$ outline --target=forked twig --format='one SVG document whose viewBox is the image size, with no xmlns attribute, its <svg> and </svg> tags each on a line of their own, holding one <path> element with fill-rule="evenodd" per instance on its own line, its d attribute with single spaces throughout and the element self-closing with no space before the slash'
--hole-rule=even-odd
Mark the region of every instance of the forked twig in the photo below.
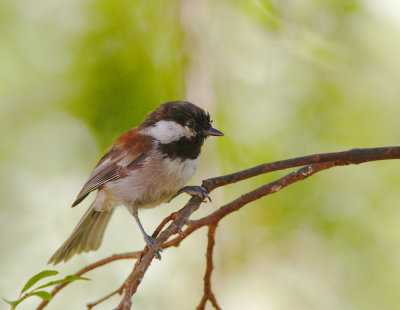
<svg viewBox="0 0 400 310">
<path fill-rule="evenodd" d="M 214 307 L 214 308 L 218 310 L 222 310 L 218 304 L 216 300 L 215 296 L 211 288 L 211 275 L 214 267 L 213 264 L 213 252 L 215 244 L 215 237 L 216 225 L 214 224 L 209 226 L 208 233 L 208 240 L 206 256 L 206 269 L 204 277 L 204 283 L 203 296 L 196 310 L 204 310 L 208 299 Z"/>
</svg>

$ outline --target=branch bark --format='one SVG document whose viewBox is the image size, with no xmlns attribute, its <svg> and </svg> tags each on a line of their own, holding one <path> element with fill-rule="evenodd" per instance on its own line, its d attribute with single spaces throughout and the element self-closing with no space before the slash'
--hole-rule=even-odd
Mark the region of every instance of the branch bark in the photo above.
<svg viewBox="0 0 400 310">
<path fill-rule="evenodd" d="M 334 167 L 380 160 L 400 159 L 400 147 L 393 146 L 377 148 L 354 149 L 342 152 L 317 154 L 268 163 L 234 173 L 202 181 L 202 185 L 210 192 L 219 187 L 234 183 L 266 173 L 296 167 L 305 166 L 273 182 L 264 185 L 250 192 L 246 193 L 229 203 L 220 207 L 214 212 L 197 220 L 189 220 L 190 216 L 198 209 L 202 201 L 199 197 L 193 196 L 182 209 L 172 214 L 162 221 L 153 234 L 156 238 L 154 248 L 149 249 L 146 247 L 140 252 L 117 254 L 99 261 L 84 268 L 75 274 L 80 275 L 116 260 L 134 258 L 138 258 L 131 273 L 121 287 L 108 295 L 89 305 L 91 308 L 115 294 L 124 292 L 124 297 L 115 309 L 120 310 L 126 310 L 131 309 L 132 303 L 131 299 L 141 282 L 154 257 L 157 248 L 161 247 L 165 249 L 172 246 L 176 247 L 193 232 L 204 226 L 208 226 L 208 243 L 206 253 L 206 270 L 204 278 L 204 293 L 197 309 L 204 309 L 207 301 L 211 302 L 215 309 L 221 309 L 217 302 L 214 294 L 211 289 L 211 276 L 213 268 L 213 262 L 212 258 L 215 245 L 215 233 L 218 223 L 229 214 L 240 209 L 251 202 L 278 191 L 294 183 L 305 179 L 320 171 Z M 58 286 L 51 292 L 53 296 L 69 283 L 65 283 Z M 48 302 L 42 302 L 37 309 L 43 309 Z M 168 227 L 162 230 L 169 222 L 171 222 Z M 170 240 L 175 234 L 179 235 Z"/>
<path fill-rule="evenodd" d="M 83 268 L 73 275 L 80 276 L 90 271 L 110 263 L 118 260 L 138 258 L 140 256 L 141 252 L 129 252 L 127 253 L 115 254 L 111 256 L 104 259 L 98 261 Z M 51 291 L 51 295 L 54 297 L 59 291 L 68 285 L 73 282 L 65 282 L 58 285 Z M 45 301 L 41 302 L 37 308 L 37 310 L 41 310 L 48 305 L 49 301 Z"/>
<path fill-rule="evenodd" d="M 203 181 L 203 185 L 210 191 L 218 187 L 238 182 L 256 176 L 274 171 L 313 164 L 331 162 L 340 165 L 358 164 L 371 161 L 398 159 L 400 158 L 400 147 L 396 146 L 390 146 L 392 147 L 369 148 L 359 148 L 341 152 L 316 154 L 263 164 L 244 170 L 234 173 L 218 177 L 208 179 Z"/>
<path fill-rule="evenodd" d="M 209 300 L 216 310 L 222 310 L 218 304 L 216 300 L 215 296 L 211 288 L 211 275 L 214 267 L 213 264 L 213 252 L 215 244 L 215 238 L 216 224 L 209 225 L 208 234 L 208 240 L 206 256 L 206 269 L 204 277 L 204 291 L 203 296 L 196 310 L 204 310 L 207 302 Z"/>
</svg>

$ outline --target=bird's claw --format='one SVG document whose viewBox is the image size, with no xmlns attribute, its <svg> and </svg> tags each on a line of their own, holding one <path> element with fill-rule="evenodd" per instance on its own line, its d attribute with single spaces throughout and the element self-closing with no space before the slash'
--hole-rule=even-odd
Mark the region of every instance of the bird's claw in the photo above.
<svg viewBox="0 0 400 310">
<path fill-rule="evenodd" d="M 178 228 L 177 234 L 178 232 L 179 236 L 182 236 L 180 237 L 184 236 L 184 233 L 182 229 L 180 228 Z"/>
<path fill-rule="evenodd" d="M 148 235 L 146 235 L 145 234 L 144 239 L 149 249 L 152 248 L 154 248 L 155 239 L 152 237 Z M 156 259 L 161 260 L 161 256 L 160 252 L 162 252 L 163 251 L 161 247 L 159 248 L 158 248 L 154 256 Z"/>
<path fill-rule="evenodd" d="M 209 195 L 208 191 L 205 187 L 201 186 L 185 186 L 178 191 L 177 195 L 178 195 L 184 192 L 190 195 L 199 197 L 200 198 L 203 200 L 204 200 L 208 199 L 211 203 L 212 202 L 211 198 Z"/>
</svg>

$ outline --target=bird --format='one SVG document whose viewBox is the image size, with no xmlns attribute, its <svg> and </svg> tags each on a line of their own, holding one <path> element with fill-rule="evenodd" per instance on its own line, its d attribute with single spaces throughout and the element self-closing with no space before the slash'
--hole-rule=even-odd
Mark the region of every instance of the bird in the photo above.
<svg viewBox="0 0 400 310">
<path fill-rule="evenodd" d="M 222 132 L 212 127 L 211 115 L 195 104 L 185 101 L 170 101 L 160 105 L 157 109 L 149 113 L 141 124 L 128 130 L 115 140 L 90 174 L 86 182 L 71 207 L 75 207 L 80 203 L 92 192 L 98 190 L 94 200 L 68 238 L 53 255 L 47 263 L 55 265 L 62 261 L 66 262 L 75 254 L 97 250 L 100 246 L 108 223 L 116 207 L 125 206 L 136 221 L 146 243 L 149 248 L 153 246 L 155 239 L 145 232 L 138 215 L 138 209 L 152 208 L 169 201 L 177 195 L 183 192 L 209 199 L 207 191 L 204 187 L 196 186 L 184 186 L 194 174 L 199 162 L 201 148 L 206 138 L 210 136 L 224 136 Z M 157 249 L 156 258 L 161 258 Z"/>
</svg>

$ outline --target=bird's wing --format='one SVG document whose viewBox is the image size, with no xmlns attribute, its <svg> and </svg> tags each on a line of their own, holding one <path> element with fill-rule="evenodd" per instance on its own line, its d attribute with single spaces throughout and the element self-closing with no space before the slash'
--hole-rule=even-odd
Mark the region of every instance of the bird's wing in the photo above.
<svg viewBox="0 0 400 310">
<path fill-rule="evenodd" d="M 101 159 L 90 175 L 87 181 L 78 195 L 72 206 L 73 207 L 77 205 L 86 198 L 89 193 L 97 189 L 105 183 L 124 177 L 142 164 L 148 153 L 149 143 L 143 143 L 143 139 L 136 139 L 131 135 L 138 136 L 137 134 L 128 131 L 116 141 L 105 155 Z"/>
</svg>

